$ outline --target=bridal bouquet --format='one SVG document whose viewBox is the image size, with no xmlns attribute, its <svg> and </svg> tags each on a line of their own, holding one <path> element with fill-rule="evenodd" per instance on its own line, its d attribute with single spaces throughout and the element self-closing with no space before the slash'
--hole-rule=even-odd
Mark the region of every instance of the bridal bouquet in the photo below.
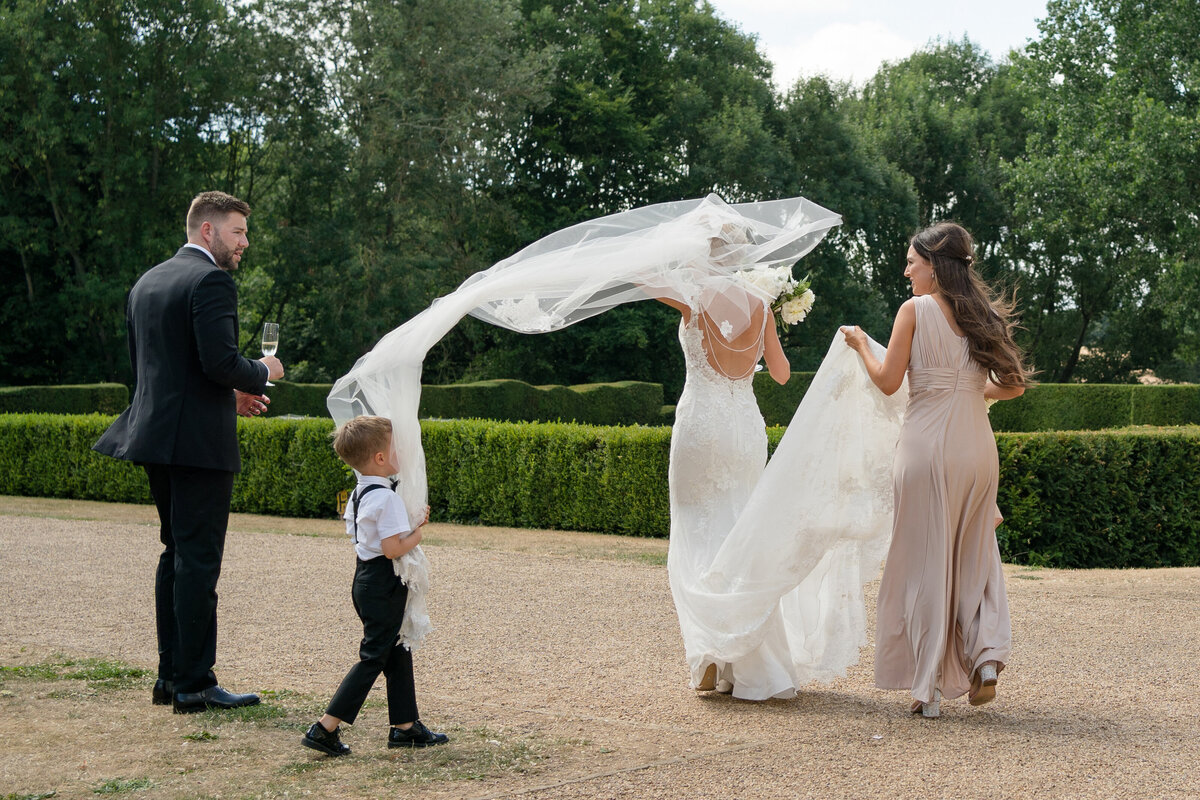
<svg viewBox="0 0 1200 800">
<path fill-rule="evenodd" d="M 774 298 L 770 306 L 772 311 L 778 313 L 780 318 L 785 324 L 794 325 L 804 321 L 815 301 L 815 295 L 811 289 L 811 275 L 798 281 L 793 278 L 790 267 L 778 267 L 759 270 L 744 270 L 736 273 L 739 278 Z"/>
</svg>

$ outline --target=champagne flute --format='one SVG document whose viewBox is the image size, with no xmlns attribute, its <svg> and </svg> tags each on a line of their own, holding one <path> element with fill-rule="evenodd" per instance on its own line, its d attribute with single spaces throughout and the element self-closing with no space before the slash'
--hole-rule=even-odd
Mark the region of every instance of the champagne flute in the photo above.
<svg viewBox="0 0 1200 800">
<path fill-rule="evenodd" d="M 263 356 L 274 356 L 277 350 L 279 337 L 279 327 L 277 323 L 267 322 L 262 325 L 263 327 L 261 344 Z M 268 380 L 265 385 L 269 387 L 275 385 Z"/>
</svg>

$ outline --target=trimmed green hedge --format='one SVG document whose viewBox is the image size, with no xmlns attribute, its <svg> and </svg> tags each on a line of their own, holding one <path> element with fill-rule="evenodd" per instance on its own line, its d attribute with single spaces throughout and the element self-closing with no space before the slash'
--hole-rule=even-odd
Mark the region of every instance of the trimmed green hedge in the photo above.
<svg viewBox="0 0 1200 800">
<path fill-rule="evenodd" d="M 659 424 L 664 393 L 660 384 L 631 381 L 564 386 L 559 385 L 535 386 L 516 380 L 493 380 L 462 384 L 423 386 L 419 414 L 423 418 L 460 419 L 476 418 L 503 421 L 573 421 L 586 424 L 614 425 L 623 424 Z M 268 392 L 271 399 L 270 412 L 273 416 L 291 415 L 327 418 L 326 398 L 331 388 L 331 384 L 298 384 L 279 381 Z"/>
<path fill-rule="evenodd" d="M 993 430 L 1022 432 L 1113 429 L 1136 425 L 1200 425 L 1200 385 L 1151 385 L 1061 384 L 1040 384 L 1029 388 L 1022 397 L 993 405 L 991 412 Z"/>
<path fill-rule="evenodd" d="M 476 418 L 504 421 L 570 421 L 594 425 L 673 424 L 674 406 L 665 405 L 660 384 L 631 381 L 570 386 L 535 386 L 513 379 L 440 386 L 423 386 L 420 413 L 421 418 L 458 419 Z M 1019 432 L 1116 429 L 1134 425 L 1200 425 L 1200 385 L 1164 385 L 1042 384 L 1031 387 L 1021 398 L 992 406 L 991 419 L 994 431 Z M 0 387 L 0 413 L 118 414 L 128 403 L 128 390 L 119 383 L 73 386 Z M 788 424 L 815 375 L 810 372 L 795 372 L 785 386 L 779 386 L 764 370 L 754 377 L 754 392 L 768 426 Z M 279 382 L 270 391 L 272 416 L 328 417 L 325 401 L 331 385 Z"/>
<path fill-rule="evenodd" d="M 992 428 L 998 432 L 1078 431 L 1116 429 L 1139 425 L 1200 425 L 1200 385 L 1179 385 L 1039 384 L 1029 388 L 1022 397 L 994 405 L 990 411 Z M 787 425 L 812 381 L 815 373 L 794 373 L 786 385 L 778 386 L 765 371 L 755 375 L 754 390 L 767 425 Z"/>
<path fill-rule="evenodd" d="M 152 503 L 143 469 L 131 463 L 103 456 L 90 449 L 115 416 L 90 415 L 0 414 L 0 494 L 55 497 L 116 502 Z M 337 492 L 353 486 L 352 473 L 336 458 L 328 439 L 334 425 L 328 420 L 238 419 L 238 432 L 244 467 L 235 482 L 232 506 L 234 511 L 289 516 L 334 516 Z"/>
<path fill-rule="evenodd" d="M 330 418 L 326 403 L 326 399 L 333 385 L 324 383 L 312 384 L 293 383 L 280 380 L 272 387 L 268 387 L 266 392 L 271 401 L 269 408 L 270 415 L 277 417 L 286 415 L 322 418 Z"/>
<path fill-rule="evenodd" d="M 606 425 L 659 424 L 663 403 L 662 384 L 632 381 L 564 386 L 558 385 L 534 386 L 522 381 L 505 379 L 461 384 L 423 386 L 419 414 L 422 418 L 463 419 L 477 418 L 504 421 L 572 421 L 584 424 Z"/>
<path fill-rule="evenodd" d="M 1007 519 L 997 533 L 1005 561 L 1063 567 L 1151 567 L 1200 565 L 1200 517 L 1194 510 L 1200 495 L 1200 428 L 1144 428 L 1102 432 L 998 434 L 1001 476 L 998 504 Z"/>
<path fill-rule="evenodd" d="M 786 426 L 791 420 L 804 395 L 807 391 L 815 375 L 813 372 L 793 372 L 785 385 L 777 384 L 767 371 L 763 370 L 755 374 L 753 389 L 765 422 L 769 426 Z"/>
<path fill-rule="evenodd" d="M 1092 433 L 997 434 L 1001 465 L 1000 506 L 1007 519 L 998 536 L 1005 561 L 1062 567 L 1200 566 L 1200 517 L 1191 510 L 1200 496 L 1200 427 L 1144 428 Z M 422 422 L 434 518 L 510 526 L 576 529 L 662 537 L 669 532 L 667 472 L 671 431 L 664 427 L 596 427 L 579 425 L 435 420 Z M 127 502 L 150 502 L 142 469 L 94 453 L 89 447 L 112 420 L 112 416 L 0 415 L 0 493 Z M 241 419 L 238 426 L 245 468 L 234 485 L 234 511 L 294 516 L 335 516 L 337 494 L 353 485 L 350 473 L 335 457 L 327 439 L 333 426 L 330 420 Z M 767 436 L 772 452 L 785 431 L 771 427 Z"/>
<path fill-rule="evenodd" d="M 533 424 L 469 421 L 430 421 L 422 424 L 431 504 L 439 516 L 485 524 L 601 531 L 647 536 L 665 536 L 669 529 L 667 469 L 671 430 L 661 427 L 596 427 L 555 423 Z"/>
<path fill-rule="evenodd" d="M 102 383 L 101 384 L 0 387 L 0 413 L 119 414 L 129 403 L 129 390 L 121 383 Z"/>
</svg>

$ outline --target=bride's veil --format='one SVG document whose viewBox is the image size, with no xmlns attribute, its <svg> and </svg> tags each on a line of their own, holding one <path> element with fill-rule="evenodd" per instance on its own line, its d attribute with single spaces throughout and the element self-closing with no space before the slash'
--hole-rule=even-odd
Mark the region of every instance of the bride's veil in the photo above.
<svg viewBox="0 0 1200 800">
<path fill-rule="evenodd" d="M 400 456 L 400 493 L 415 523 L 427 501 L 426 474 L 418 420 L 421 368 L 427 352 L 467 314 L 519 332 L 542 333 L 560 329 L 624 303 L 662 296 L 698 308 L 722 298 L 722 330 L 729 339 L 746 330 L 757 303 L 735 273 L 791 264 L 812 250 L 841 217 L 802 197 L 765 202 L 729 204 L 711 193 L 706 198 L 647 206 L 585 222 L 554 233 L 465 280 L 457 290 L 434 301 L 428 308 L 388 334 L 333 386 L 326 404 L 338 424 L 361 414 L 387 416 L 393 421 L 393 444 Z M 741 303 L 729 302 L 729 297 L 742 297 Z"/>
</svg>

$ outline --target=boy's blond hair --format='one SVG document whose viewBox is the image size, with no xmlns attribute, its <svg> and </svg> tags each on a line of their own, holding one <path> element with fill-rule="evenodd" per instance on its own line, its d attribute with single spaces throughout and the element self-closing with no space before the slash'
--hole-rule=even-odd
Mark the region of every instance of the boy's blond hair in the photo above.
<svg viewBox="0 0 1200 800">
<path fill-rule="evenodd" d="M 337 428 L 332 435 L 333 447 L 339 458 L 352 467 L 357 469 L 366 465 L 376 453 L 383 452 L 390 446 L 390 439 L 392 432 L 392 424 L 389 418 L 374 416 L 359 416 L 348 421 Z"/>
</svg>

